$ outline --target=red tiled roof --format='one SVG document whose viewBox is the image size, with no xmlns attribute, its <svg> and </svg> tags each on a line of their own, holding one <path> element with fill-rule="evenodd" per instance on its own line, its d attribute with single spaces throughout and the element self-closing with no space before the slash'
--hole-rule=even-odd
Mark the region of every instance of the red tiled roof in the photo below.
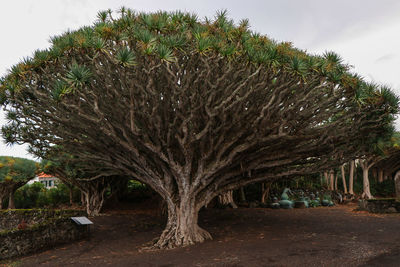
<svg viewBox="0 0 400 267">
<path fill-rule="evenodd" d="M 50 178 L 55 176 L 47 174 L 46 174 L 43 172 L 41 172 L 41 173 L 37 175 L 37 177 L 42 178 Z"/>
</svg>

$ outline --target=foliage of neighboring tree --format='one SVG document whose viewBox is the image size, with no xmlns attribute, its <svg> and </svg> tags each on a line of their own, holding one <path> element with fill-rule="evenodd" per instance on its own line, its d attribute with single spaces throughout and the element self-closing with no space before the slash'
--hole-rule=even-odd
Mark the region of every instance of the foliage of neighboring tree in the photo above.
<svg viewBox="0 0 400 267">
<path fill-rule="evenodd" d="M 27 183 L 30 179 L 34 178 L 37 169 L 37 165 L 35 161 L 30 160 L 22 158 L 5 156 L 0 156 L 0 209 L 2 208 L 2 204 L 5 197 L 9 197 L 8 208 L 11 209 L 15 208 L 14 199 L 14 192 L 20 187 Z"/>
<path fill-rule="evenodd" d="M 369 174 L 369 170 L 373 167 L 380 169 L 384 169 L 390 173 L 394 171 L 393 166 L 390 166 L 396 158 L 399 153 L 398 147 L 400 141 L 400 137 L 399 133 L 394 132 L 394 128 L 392 131 L 383 136 L 379 136 L 373 144 L 367 151 L 365 156 L 360 159 L 359 163 L 363 171 L 363 192 L 362 197 L 369 199 L 373 197 L 371 193 L 370 187 Z"/>
<path fill-rule="evenodd" d="M 82 203 L 86 208 L 88 215 L 93 216 L 98 216 L 106 199 L 118 195 L 119 191 L 127 186 L 128 177 L 106 177 L 102 175 L 97 175 L 94 173 L 85 172 L 86 167 L 91 164 L 87 162 L 80 162 L 70 155 L 59 152 L 50 156 L 48 154 L 46 157 L 52 160 L 43 160 L 41 164 L 42 170 L 46 172 L 54 175 L 59 178 L 62 182 L 70 188 L 70 201 L 72 198 L 72 188 L 77 186 L 83 195 Z M 98 164 L 97 168 L 93 168 L 98 172 L 101 173 L 101 168 Z M 110 193 L 106 196 L 107 190 Z"/>
<path fill-rule="evenodd" d="M 335 53 L 328 52 L 321 56 L 308 54 L 286 42 L 280 43 L 249 30 L 248 20 L 242 20 L 237 26 L 226 16 L 226 12 L 219 12 L 213 20 L 200 21 L 196 15 L 179 12 L 136 13 L 123 8 L 117 18 L 110 11 L 100 12 L 98 21 L 94 25 L 53 37 L 51 48 L 35 52 L 34 56 L 14 66 L 0 84 L 0 102 L 7 111 L 9 123 L 2 130 L 4 138 L 10 143 L 29 143 L 34 154 L 44 155 L 56 145 L 62 147 L 63 151 L 96 168 L 102 165 L 103 177 L 109 177 L 113 174 L 129 176 L 148 185 L 162 196 L 168 206 L 168 221 L 165 229 L 154 247 L 169 248 L 188 245 L 211 238 L 210 234 L 197 225 L 198 211 L 216 196 L 225 192 L 251 183 L 311 173 L 337 166 L 355 157 L 359 157 L 377 136 L 385 135 L 398 108 L 398 101 L 388 88 L 367 83 L 349 69 Z"/>
<path fill-rule="evenodd" d="M 384 151 L 382 156 L 377 160 L 373 166 L 377 171 L 378 169 L 378 175 L 381 176 L 388 176 L 393 177 L 395 173 L 399 170 L 400 170 L 400 134 L 396 132 L 396 134 L 392 140 L 392 142 L 391 146 Z M 381 182 L 383 181 L 383 177 L 379 177 L 379 181 Z M 380 174 L 381 169 L 382 173 Z"/>
<path fill-rule="evenodd" d="M 378 179 L 379 183 L 382 183 L 388 180 L 389 177 L 394 179 L 396 196 L 400 199 L 400 133 L 396 132 L 393 136 L 389 144 L 386 145 L 385 149 L 382 154 L 384 154 L 374 162 L 373 167 L 377 171 Z"/>
</svg>

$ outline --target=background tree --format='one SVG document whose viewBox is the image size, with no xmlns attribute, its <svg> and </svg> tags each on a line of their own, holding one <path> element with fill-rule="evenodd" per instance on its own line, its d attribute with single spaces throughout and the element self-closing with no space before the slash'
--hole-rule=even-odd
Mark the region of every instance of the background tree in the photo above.
<svg viewBox="0 0 400 267">
<path fill-rule="evenodd" d="M 359 163 L 363 171 L 363 191 L 362 196 L 369 199 L 373 197 L 370 191 L 369 170 L 379 162 L 381 162 L 381 165 L 385 165 L 384 162 L 389 163 L 391 155 L 397 153 L 397 149 L 399 141 L 399 137 L 398 133 L 395 133 L 393 127 L 389 127 L 390 130 L 385 133 L 387 134 L 377 137 L 375 143 L 374 141 L 367 151 L 365 156 L 360 159 Z M 386 167 L 390 166 L 387 163 Z M 392 169 L 388 172 L 393 171 Z"/>
<path fill-rule="evenodd" d="M 89 216 L 98 216 L 102 209 L 105 201 L 107 197 L 109 198 L 119 193 L 121 186 L 126 185 L 127 177 L 119 177 L 115 176 L 109 177 L 105 177 L 103 172 L 101 166 L 93 167 L 90 169 L 98 171 L 102 175 L 97 175 L 91 172 L 85 172 L 86 168 L 91 165 L 89 162 L 83 162 L 71 155 L 66 154 L 59 150 L 54 154 L 54 149 L 52 154 L 47 153 L 46 158 L 50 158 L 53 160 L 45 160 L 41 162 L 42 170 L 59 178 L 63 183 L 68 184 L 71 189 L 75 185 L 81 192 L 83 196 L 82 200 L 82 204 L 85 208 Z M 110 194 L 106 196 L 106 191 L 109 190 Z M 72 192 L 70 190 L 70 200 L 72 196 Z"/>
<path fill-rule="evenodd" d="M 22 158 L 4 156 L 0 156 L 0 210 L 2 207 L 3 200 L 5 197 L 9 197 L 8 206 L 9 209 L 15 209 L 14 198 L 14 194 L 17 189 L 27 183 L 29 180 L 34 178 L 37 168 L 36 162 L 34 161 Z"/>
<path fill-rule="evenodd" d="M 349 168 L 349 194 L 354 195 L 353 184 L 354 186 L 354 178 L 355 160 L 351 160 L 349 164 L 350 165 Z"/>
<path fill-rule="evenodd" d="M 226 17 L 226 12 L 219 12 L 214 20 L 199 21 L 196 15 L 179 12 L 145 14 L 123 9 L 117 18 L 110 12 L 100 12 L 98 21 L 94 25 L 51 38 L 52 46 L 47 50 L 35 52 L 34 56 L 14 66 L 1 82 L 0 98 L 10 123 L 1 130 L 7 142 L 29 143 L 36 154 L 44 153 L 55 145 L 62 146 L 63 151 L 78 157 L 84 162 L 96 162 L 93 167 L 102 166 L 105 173 L 96 173 L 107 178 L 110 170 L 147 184 L 162 196 L 168 207 L 167 226 L 153 247 L 168 248 L 189 245 L 212 237 L 197 225 L 198 211 L 212 199 L 220 194 L 247 184 L 314 172 L 331 168 L 362 154 L 371 137 L 384 134 L 397 111 L 397 99 L 388 88 L 368 84 L 351 72 L 336 54 L 328 52 L 321 56 L 308 54 L 285 42 L 280 43 L 249 30 L 247 19 L 236 25 Z M 251 177 L 244 177 L 241 173 L 252 171 Z"/>
<path fill-rule="evenodd" d="M 382 156 L 374 163 L 373 167 L 378 170 L 379 175 L 378 178 L 378 182 L 381 183 L 383 182 L 383 175 L 385 172 L 385 176 L 389 176 L 390 178 L 394 180 L 396 197 L 400 198 L 400 151 L 399 145 L 400 139 L 400 134 L 397 132 L 392 135 L 390 142 L 386 143 L 382 152 Z"/>
<path fill-rule="evenodd" d="M 343 190 L 344 194 L 347 194 L 348 193 L 347 188 L 347 184 L 345 172 L 345 164 L 342 164 L 341 167 L 341 172 L 342 180 Z"/>
</svg>

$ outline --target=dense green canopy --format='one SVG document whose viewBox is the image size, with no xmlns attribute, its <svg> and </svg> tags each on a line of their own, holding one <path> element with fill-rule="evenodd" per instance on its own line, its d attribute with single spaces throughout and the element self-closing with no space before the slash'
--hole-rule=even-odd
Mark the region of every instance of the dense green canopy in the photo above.
<svg viewBox="0 0 400 267">
<path fill-rule="evenodd" d="M 15 181 L 28 180 L 32 179 L 35 175 L 37 167 L 35 161 L 30 160 L 22 158 L 5 156 L 0 156 L 0 182 L 5 181 Z"/>
<path fill-rule="evenodd" d="M 0 156 L 0 209 L 2 209 L 2 205 L 4 197 L 9 197 L 9 202 L 8 209 L 15 209 L 14 200 L 14 192 L 20 187 L 27 183 L 30 179 L 34 178 L 35 174 L 37 170 L 37 163 L 31 160 L 26 159 L 22 158 L 5 156 Z"/>
</svg>

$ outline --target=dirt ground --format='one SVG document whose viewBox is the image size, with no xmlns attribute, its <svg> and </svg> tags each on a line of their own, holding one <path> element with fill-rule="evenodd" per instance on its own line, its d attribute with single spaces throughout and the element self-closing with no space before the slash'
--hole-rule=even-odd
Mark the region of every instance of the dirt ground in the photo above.
<svg viewBox="0 0 400 267">
<path fill-rule="evenodd" d="M 178 266 L 310 266 L 400 266 L 400 214 L 384 215 L 377 215 L 354 211 L 354 205 L 319 208 L 284 210 L 276 210 L 259 208 L 217 209 L 204 210 L 200 214 L 199 224 L 210 232 L 214 239 L 203 243 L 188 247 L 165 251 L 143 252 L 139 250 L 143 244 L 155 238 L 161 233 L 164 221 L 160 216 L 148 209 L 134 207 L 123 210 L 106 212 L 101 217 L 91 218 L 95 222 L 90 239 L 56 247 L 39 253 L 12 261 L 12 266 L 155 266 L 163 267 Z"/>
</svg>

